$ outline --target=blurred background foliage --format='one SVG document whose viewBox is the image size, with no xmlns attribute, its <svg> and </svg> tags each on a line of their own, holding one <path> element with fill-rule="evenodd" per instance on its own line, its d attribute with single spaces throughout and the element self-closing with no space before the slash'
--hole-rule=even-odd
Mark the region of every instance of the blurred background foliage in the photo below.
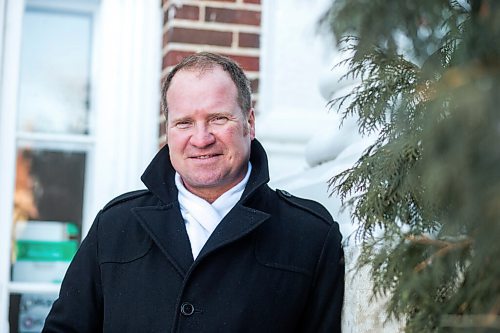
<svg viewBox="0 0 500 333">
<path fill-rule="evenodd" d="M 350 56 L 344 62 L 350 67 L 346 77 L 359 79 L 360 83 L 350 94 L 331 100 L 331 106 L 347 116 L 357 116 L 360 133 L 375 134 L 379 137 L 351 168 L 333 177 L 330 183 L 332 193 L 341 197 L 345 205 L 351 209 L 353 220 L 360 225 L 356 236 L 362 247 L 359 265 L 370 265 L 375 296 L 386 295 L 388 315 L 406 323 L 406 332 L 500 332 L 500 0 L 334 0 L 322 20 L 322 25 L 330 30 L 342 50 Z"/>
</svg>

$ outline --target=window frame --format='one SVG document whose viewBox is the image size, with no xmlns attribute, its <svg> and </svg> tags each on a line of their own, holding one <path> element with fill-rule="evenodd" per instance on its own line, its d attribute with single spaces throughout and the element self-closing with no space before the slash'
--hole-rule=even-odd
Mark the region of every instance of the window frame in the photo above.
<svg viewBox="0 0 500 333">
<path fill-rule="evenodd" d="M 47 140 L 60 140 L 63 145 L 67 138 L 82 146 L 94 145 L 87 155 L 86 175 L 82 224 L 82 238 L 86 235 L 99 209 L 115 196 L 123 192 L 143 187 L 139 178 L 145 168 L 158 149 L 160 116 L 159 104 L 162 49 L 162 9 L 160 0 L 86 0 L 86 4 L 78 0 L 0 0 L 0 33 L 0 150 L 2 154 L 0 165 L 0 186 L 1 190 L 0 211 L 0 332 L 7 332 L 9 325 L 9 295 L 13 293 L 58 293 L 58 284 L 24 283 L 12 282 L 10 274 L 10 258 L 14 187 L 16 171 L 16 157 L 19 140 L 32 140 L 40 142 Z M 17 114 L 20 60 L 23 17 L 27 5 L 79 11 L 92 10 L 95 16 L 90 77 L 92 90 L 90 103 L 93 110 L 89 138 L 57 136 L 17 133 Z"/>
</svg>

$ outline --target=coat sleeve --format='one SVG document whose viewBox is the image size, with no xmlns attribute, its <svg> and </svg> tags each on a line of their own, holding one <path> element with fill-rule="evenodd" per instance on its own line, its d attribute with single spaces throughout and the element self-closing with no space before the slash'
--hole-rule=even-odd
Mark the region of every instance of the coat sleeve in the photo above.
<svg viewBox="0 0 500 333">
<path fill-rule="evenodd" d="M 337 223 L 334 223 L 331 228 L 326 238 L 320 258 L 316 269 L 315 280 L 307 308 L 304 316 L 302 332 L 314 332 L 318 333 L 323 332 L 337 333 L 341 332 L 341 315 L 343 303 L 344 291 L 344 282 L 345 266 L 343 249 L 341 243 L 341 235 Z"/>
<path fill-rule="evenodd" d="M 100 214 L 98 214 L 88 234 L 81 245 L 70 265 L 63 280 L 58 298 L 54 303 L 45 323 L 42 333 L 95 333 L 102 332 L 103 310 L 102 293 L 100 275 L 100 270 L 98 260 L 98 242 L 97 235 Z"/>
</svg>

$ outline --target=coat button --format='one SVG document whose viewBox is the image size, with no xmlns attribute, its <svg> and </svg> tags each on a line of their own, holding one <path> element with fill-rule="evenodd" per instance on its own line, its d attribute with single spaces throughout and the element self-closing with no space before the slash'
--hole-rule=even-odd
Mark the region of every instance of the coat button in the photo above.
<svg viewBox="0 0 500 333">
<path fill-rule="evenodd" d="M 180 310 L 182 315 L 189 316 L 193 314 L 195 309 L 194 310 L 194 306 L 190 303 L 186 302 L 182 304 Z"/>
</svg>

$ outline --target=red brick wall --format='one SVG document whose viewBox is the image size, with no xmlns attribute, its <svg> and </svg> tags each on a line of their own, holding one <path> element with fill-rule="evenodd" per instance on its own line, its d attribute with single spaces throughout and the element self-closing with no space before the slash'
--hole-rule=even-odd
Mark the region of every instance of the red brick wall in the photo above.
<svg viewBox="0 0 500 333">
<path fill-rule="evenodd" d="M 177 63 L 185 56 L 200 51 L 209 51 L 219 53 L 230 57 L 237 61 L 246 72 L 252 83 L 254 103 L 258 98 L 260 55 L 261 0 L 162 0 L 162 6 L 164 15 L 163 36 L 163 46 L 162 79 L 166 76 L 171 67 Z M 160 126 L 160 144 L 164 143 L 165 129 L 163 116 L 161 117 Z"/>
</svg>

